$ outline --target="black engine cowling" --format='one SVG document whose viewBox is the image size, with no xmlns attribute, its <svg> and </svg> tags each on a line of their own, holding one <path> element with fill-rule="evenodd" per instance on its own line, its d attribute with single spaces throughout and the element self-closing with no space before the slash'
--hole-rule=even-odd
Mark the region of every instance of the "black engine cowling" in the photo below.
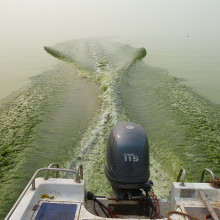
<svg viewBox="0 0 220 220">
<path fill-rule="evenodd" d="M 108 179 L 112 186 L 115 195 L 117 200 L 122 199 L 127 199 L 137 197 L 141 195 L 140 189 L 145 189 L 149 186 L 148 180 L 150 176 L 149 165 L 149 146 L 146 134 L 143 128 L 139 125 L 134 123 L 128 122 L 120 122 L 114 126 L 109 136 L 107 147 L 106 157 L 105 172 Z"/>
</svg>

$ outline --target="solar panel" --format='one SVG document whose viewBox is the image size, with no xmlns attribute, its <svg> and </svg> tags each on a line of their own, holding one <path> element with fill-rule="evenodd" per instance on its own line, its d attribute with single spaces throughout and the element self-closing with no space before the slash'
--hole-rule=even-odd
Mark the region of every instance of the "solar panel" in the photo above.
<svg viewBox="0 0 220 220">
<path fill-rule="evenodd" d="M 74 220 L 77 208 L 77 204 L 70 204 L 52 203 L 42 203 L 35 219 L 36 220 Z"/>
</svg>

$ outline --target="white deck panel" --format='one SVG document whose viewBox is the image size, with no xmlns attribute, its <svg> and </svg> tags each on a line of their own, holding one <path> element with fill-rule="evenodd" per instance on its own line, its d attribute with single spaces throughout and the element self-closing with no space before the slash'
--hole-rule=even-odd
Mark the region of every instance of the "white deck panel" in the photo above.
<svg viewBox="0 0 220 220">
<path fill-rule="evenodd" d="M 31 219 L 34 213 L 33 207 L 39 204 L 42 199 L 42 194 L 46 194 L 50 196 L 54 196 L 54 199 L 47 199 L 49 198 L 43 199 L 43 200 L 53 202 L 70 202 L 81 203 L 84 201 L 85 191 L 84 186 L 84 182 L 85 181 L 81 180 L 81 183 L 77 183 L 72 179 L 61 179 L 51 178 L 47 180 L 45 180 L 42 178 L 36 178 L 36 190 L 31 190 L 31 188 L 29 188 L 29 189 L 23 198 L 10 218 L 10 220 L 27 220 Z"/>
</svg>

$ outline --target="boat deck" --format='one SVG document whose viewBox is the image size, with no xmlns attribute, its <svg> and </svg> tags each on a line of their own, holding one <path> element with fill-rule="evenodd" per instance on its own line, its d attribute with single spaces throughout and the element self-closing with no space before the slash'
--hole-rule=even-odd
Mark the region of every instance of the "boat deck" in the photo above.
<svg viewBox="0 0 220 220">
<path fill-rule="evenodd" d="M 94 206 L 94 200 L 86 200 L 86 194 L 84 180 L 79 178 L 80 177 L 79 173 L 71 170 L 67 170 L 76 174 L 77 178 L 75 179 L 48 178 L 48 172 L 45 178 L 36 178 L 37 172 L 33 177 L 6 218 L 6 220 L 59 220 L 84 220 L 107 219 L 107 217 L 100 206 Z M 220 189 L 212 187 L 209 183 L 188 183 L 174 182 L 171 189 L 170 200 L 163 199 L 159 200 L 160 210 L 160 215 L 154 219 L 166 219 L 167 212 L 176 211 L 194 216 L 202 220 L 208 213 L 206 208 L 199 195 L 203 191 L 217 215 L 220 215 Z M 110 198 L 98 198 L 98 200 L 108 208 L 119 219 L 150 219 L 151 210 L 143 201 L 127 200 L 118 202 Z M 180 220 L 186 219 L 184 216 L 173 213 L 170 215 L 171 219 Z M 59 170 L 64 171 L 66 169 L 50 168 L 49 171 L 55 171 Z M 43 168 L 42 167 L 41 172 L 49 169 Z"/>
</svg>

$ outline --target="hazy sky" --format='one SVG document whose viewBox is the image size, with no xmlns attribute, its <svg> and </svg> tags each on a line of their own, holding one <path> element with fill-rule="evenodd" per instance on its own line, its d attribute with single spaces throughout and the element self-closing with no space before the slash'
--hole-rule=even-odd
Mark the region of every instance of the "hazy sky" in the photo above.
<svg viewBox="0 0 220 220">
<path fill-rule="evenodd" d="M 26 39 L 26 44 L 35 41 L 54 42 L 76 38 L 84 37 L 111 36 L 141 36 L 145 35 L 156 36 L 179 36 L 186 35 L 189 31 L 191 35 L 209 37 L 220 37 L 220 0 L 125 0 L 1 0 L 0 5 L 0 29 L 1 33 L 0 37 L 1 41 L 16 40 Z"/>
</svg>

